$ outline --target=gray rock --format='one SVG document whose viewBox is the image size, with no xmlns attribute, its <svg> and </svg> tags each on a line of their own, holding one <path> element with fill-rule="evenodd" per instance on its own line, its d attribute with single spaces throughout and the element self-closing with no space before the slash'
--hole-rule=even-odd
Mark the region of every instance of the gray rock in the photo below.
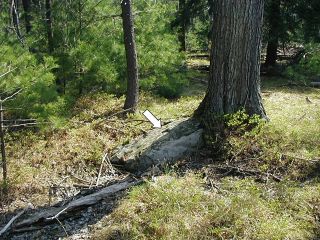
<svg viewBox="0 0 320 240">
<path fill-rule="evenodd" d="M 152 129 L 147 135 L 134 140 L 127 145 L 119 148 L 115 151 L 111 160 L 112 163 L 122 165 L 126 170 L 137 173 L 140 173 L 152 166 L 165 163 L 172 163 L 197 151 L 202 145 L 202 136 L 203 130 L 195 119 L 185 119 L 183 120 L 176 121 L 164 126 L 160 129 Z"/>
</svg>

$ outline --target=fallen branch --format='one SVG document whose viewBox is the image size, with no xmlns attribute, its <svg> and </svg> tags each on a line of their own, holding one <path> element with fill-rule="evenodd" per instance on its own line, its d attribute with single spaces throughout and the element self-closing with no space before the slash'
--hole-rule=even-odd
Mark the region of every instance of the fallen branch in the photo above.
<svg viewBox="0 0 320 240">
<path fill-rule="evenodd" d="M 20 93 L 23 89 L 22 88 L 18 90 L 13 93 L 7 97 L 3 99 L 0 100 L 0 101 L 4 103 L 5 102 L 13 98 Z"/>
<path fill-rule="evenodd" d="M 281 154 L 286 157 L 295 159 L 300 160 L 307 162 L 317 163 L 320 162 L 320 158 L 318 159 L 309 159 L 301 157 L 291 155 L 287 154 Z"/>
<path fill-rule="evenodd" d="M 110 167 L 112 172 L 114 172 L 114 170 L 112 164 L 111 165 L 110 160 L 108 156 L 108 153 L 106 152 L 103 157 L 102 160 L 99 171 L 96 183 L 96 186 L 99 186 L 99 183 L 103 167 L 103 166 L 105 162 L 110 165 L 108 166 Z"/>
<path fill-rule="evenodd" d="M 311 86 L 314 87 L 320 87 L 320 82 L 311 82 Z"/>
<path fill-rule="evenodd" d="M 17 69 L 16 67 L 0 75 L 0 79 L 1 78 L 12 72 Z"/>
<path fill-rule="evenodd" d="M 0 236 L 2 236 L 5 232 L 9 230 L 12 224 L 21 216 L 29 209 L 31 208 L 29 207 L 26 208 L 20 212 L 10 220 L 7 224 L 0 232 Z"/>
<path fill-rule="evenodd" d="M 264 179 L 270 177 L 274 180 L 278 182 L 282 181 L 283 180 L 279 177 L 269 173 L 265 173 L 257 170 L 245 169 L 236 166 L 224 165 L 218 165 L 220 166 L 211 165 L 210 167 L 219 169 L 229 171 L 229 173 L 233 171 L 235 171 L 238 173 L 245 175 L 254 176 L 258 176 Z"/>
<path fill-rule="evenodd" d="M 128 108 L 130 109 L 125 109 L 115 113 L 108 116 L 103 115 L 107 118 L 105 119 L 110 119 L 111 118 L 122 114 L 127 113 L 133 110 L 131 109 L 133 108 Z"/>
<path fill-rule="evenodd" d="M 133 182 L 126 181 L 119 183 L 114 184 L 110 186 L 106 187 L 101 190 L 97 192 L 80 198 L 72 201 L 66 205 L 61 207 L 53 207 L 44 211 L 34 214 L 29 218 L 15 224 L 15 229 L 23 228 L 41 222 L 47 223 L 59 218 L 63 213 L 71 212 L 73 210 L 83 207 L 93 205 L 109 196 L 118 192 L 129 188 L 130 187 L 141 183 L 141 180 L 133 181 Z"/>
</svg>

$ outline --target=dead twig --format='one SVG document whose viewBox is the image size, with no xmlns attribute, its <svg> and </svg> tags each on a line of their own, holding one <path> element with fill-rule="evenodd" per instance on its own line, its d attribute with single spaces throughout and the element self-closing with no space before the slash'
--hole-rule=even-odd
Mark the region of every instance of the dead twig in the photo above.
<svg viewBox="0 0 320 240">
<path fill-rule="evenodd" d="M 307 114 L 308 113 L 304 113 L 302 116 L 297 119 L 297 121 L 302 121 L 300 120 L 304 119 Z"/>
<path fill-rule="evenodd" d="M 0 101 L 3 103 L 13 98 L 20 93 L 23 89 L 22 88 L 18 90 L 17 90 L 13 93 L 7 97 L 1 100 Z"/>
<path fill-rule="evenodd" d="M 69 236 L 64 226 L 58 218 L 56 218 L 57 221 L 63 229 L 66 235 L 66 237 L 70 237 Z"/>
<path fill-rule="evenodd" d="M 320 159 L 309 159 L 301 157 L 294 156 L 286 154 L 283 154 L 281 155 L 286 157 L 295 159 L 304 161 L 309 162 L 315 163 L 320 162 Z"/>
<path fill-rule="evenodd" d="M 51 217 L 46 218 L 47 220 L 51 220 L 58 219 L 58 217 L 68 209 L 68 207 L 66 207 L 60 211 L 55 215 Z"/>
<path fill-rule="evenodd" d="M 20 212 L 9 221 L 6 225 L 0 232 L 0 236 L 1 236 L 10 229 L 11 225 L 21 216 L 29 209 L 30 209 L 30 206 L 29 206 Z"/>
<path fill-rule="evenodd" d="M 228 171 L 228 174 L 232 172 L 233 171 L 235 171 L 239 173 L 244 175 L 255 176 L 259 176 L 263 178 L 263 179 L 271 177 L 274 180 L 278 182 L 282 181 L 282 179 L 281 178 L 270 173 L 266 173 L 256 170 L 246 169 L 236 166 L 224 165 L 214 166 L 216 165 L 211 165 L 210 167 L 219 169 Z"/>
<path fill-rule="evenodd" d="M 105 119 L 110 119 L 111 118 L 122 114 L 127 113 L 133 110 L 131 109 L 133 108 L 128 108 L 130 109 L 125 109 L 121 111 L 115 113 L 105 117 L 107 118 Z"/>
<path fill-rule="evenodd" d="M 0 75 L 0 79 L 1 78 L 12 72 L 18 68 L 16 67 Z"/>
<path fill-rule="evenodd" d="M 81 182 L 88 184 L 90 184 L 90 182 L 77 176 L 73 174 L 71 174 L 72 177 Z"/>
<path fill-rule="evenodd" d="M 102 160 L 100 167 L 99 172 L 97 177 L 96 186 L 99 186 L 99 183 L 103 167 L 105 161 L 108 156 L 106 155 L 109 153 L 106 152 L 103 157 Z"/>
</svg>

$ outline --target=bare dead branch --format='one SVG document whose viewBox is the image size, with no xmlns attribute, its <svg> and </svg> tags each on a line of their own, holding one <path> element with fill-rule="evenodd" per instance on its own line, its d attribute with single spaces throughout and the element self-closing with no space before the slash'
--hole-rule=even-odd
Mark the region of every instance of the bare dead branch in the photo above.
<svg viewBox="0 0 320 240">
<path fill-rule="evenodd" d="M 35 119 L 14 119 L 10 120 L 3 120 L 3 122 L 34 122 L 38 120 Z M 7 110 L 9 109 L 5 109 L 3 110 Z"/>
<path fill-rule="evenodd" d="M 135 181 L 126 181 L 114 184 L 106 187 L 97 192 L 80 198 L 72 201 L 66 205 L 61 207 L 53 207 L 49 209 L 34 214 L 30 216 L 30 218 L 22 220 L 22 221 L 15 224 L 15 228 L 18 229 L 25 227 L 31 226 L 36 223 L 41 222 L 50 222 L 56 219 L 64 213 L 67 213 L 75 209 L 79 209 L 79 208 L 92 205 L 111 195 L 116 193 L 127 189 L 142 182 L 142 180 Z"/>
<path fill-rule="evenodd" d="M 1 78 L 12 72 L 18 68 L 14 68 L 0 75 L 0 79 Z"/>
<path fill-rule="evenodd" d="M 21 87 L 20 89 L 15 91 L 14 93 L 7 97 L 2 100 L 0 100 L 2 103 L 3 103 L 13 98 L 20 93 L 23 89 Z"/>
<path fill-rule="evenodd" d="M 0 232 L 0 236 L 2 236 L 5 232 L 9 230 L 12 224 L 21 216 L 29 209 L 30 209 L 30 206 L 29 206 L 20 212 L 9 221 L 6 225 Z"/>
</svg>

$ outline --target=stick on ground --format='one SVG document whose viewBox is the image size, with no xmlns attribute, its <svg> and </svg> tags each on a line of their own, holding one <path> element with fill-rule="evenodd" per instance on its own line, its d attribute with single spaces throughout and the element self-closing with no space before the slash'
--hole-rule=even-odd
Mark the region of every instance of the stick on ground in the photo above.
<svg viewBox="0 0 320 240">
<path fill-rule="evenodd" d="M 10 220 L 7 224 L 0 232 L 0 236 L 2 236 L 6 231 L 10 229 L 11 225 L 21 216 L 31 207 L 29 207 L 25 209 L 20 212 Z"/>
</svg>

